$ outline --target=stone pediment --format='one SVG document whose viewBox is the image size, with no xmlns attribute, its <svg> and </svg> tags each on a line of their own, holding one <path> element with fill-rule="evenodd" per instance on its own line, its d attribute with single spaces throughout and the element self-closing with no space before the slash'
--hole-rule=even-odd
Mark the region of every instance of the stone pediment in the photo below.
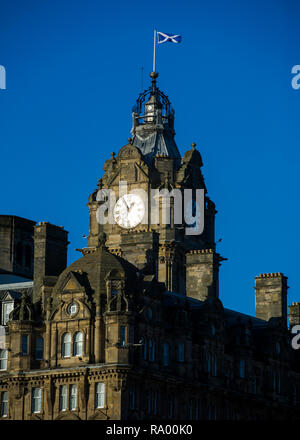
<svg viewBox="0 0 300 440">
<path fill-rule="evenodd" d="M 64 291 L 62 292 L 79 291 L 85 291 L 84 285 L 80 279 L 82 275 L 84 274 L 71 271 L 70 273 L 69 271 L 68 277 L 62 290 Z"/>
</svg>

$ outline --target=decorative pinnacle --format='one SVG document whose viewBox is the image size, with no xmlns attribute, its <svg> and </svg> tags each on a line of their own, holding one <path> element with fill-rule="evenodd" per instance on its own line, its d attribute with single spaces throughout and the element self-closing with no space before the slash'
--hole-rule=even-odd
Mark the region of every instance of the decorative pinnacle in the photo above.
<svg viewBox="0 0 300 440">
<path fill-rule="evenodd" d="M 193 150 L 195 150 L 196 145 L 197 144 L 193 142 L 191 145 Z"/>
<path fill-rule="evenodd" d="M 115 152 L 113 152 L 111 154 L 113 160 L 115 157 Z"/>
<path fill-rule="evenodd" d="M 133 142 L 131 137 L 129 137 L 128 140 L 129 144 L 133 144 L 131 143 Z"/>
<path fill-rule="evenodd" d="M 101 190 L 103 186 L 103 182 L 102 178 L 99 178 L 98 180 L 98 184 L 97 185 L 100 190 Z"/>
</svg>

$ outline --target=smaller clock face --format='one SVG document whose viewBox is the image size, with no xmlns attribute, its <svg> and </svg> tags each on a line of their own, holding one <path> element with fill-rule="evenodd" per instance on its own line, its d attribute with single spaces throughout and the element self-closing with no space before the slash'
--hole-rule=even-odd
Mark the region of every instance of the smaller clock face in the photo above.
<svg viewBox="0 0 300 440">
<path fill-rule="evenodd" d="M 126 194 L 120 198 L 117 202 L 114 207 L 114 217 L 117 224 L 122 227 L 128 229 L 136 227 L 142 220 L 144 216 L 145 212 L 145 208 L 143 200 L 137 195 L 133 194 Z"/>
</svg>

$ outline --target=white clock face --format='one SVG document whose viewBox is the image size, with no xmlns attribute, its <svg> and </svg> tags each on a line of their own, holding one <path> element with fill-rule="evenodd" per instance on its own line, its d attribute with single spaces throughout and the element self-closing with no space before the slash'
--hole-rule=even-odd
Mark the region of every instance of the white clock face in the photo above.
<svg viewBox="0 0 300 440">
<path fill-rule="evenodd" d="M 153 106 L 151 105 L 148 106 L 148 111 L 152 111 L 153 110 Z"/>
<path fill-rule="evenodd" d="M 114 218 L 117 224 L 122 227 L 128 229 L 133 228 L 139 224 L 142 220 L 144 216 L 145 212 L 145 208 L 143 200 L 137 195 L 133 194 L 126 194 L 120 198 L 117 202 L 114 207 Z"/>
</svg>

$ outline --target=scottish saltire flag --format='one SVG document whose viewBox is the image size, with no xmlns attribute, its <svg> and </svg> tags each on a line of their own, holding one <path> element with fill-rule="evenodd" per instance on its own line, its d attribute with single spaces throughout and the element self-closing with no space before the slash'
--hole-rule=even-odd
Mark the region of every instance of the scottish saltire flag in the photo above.
<svg viewBox="0 0 300 440">
<path fill-rule="evenodd" d="M 180 43 L 182 38 L 180 34 L 175 35 L 161 32 L 157 32 L 158 38 L 158 44 L 165 43 L 165 42 Z"/>
</svg>

